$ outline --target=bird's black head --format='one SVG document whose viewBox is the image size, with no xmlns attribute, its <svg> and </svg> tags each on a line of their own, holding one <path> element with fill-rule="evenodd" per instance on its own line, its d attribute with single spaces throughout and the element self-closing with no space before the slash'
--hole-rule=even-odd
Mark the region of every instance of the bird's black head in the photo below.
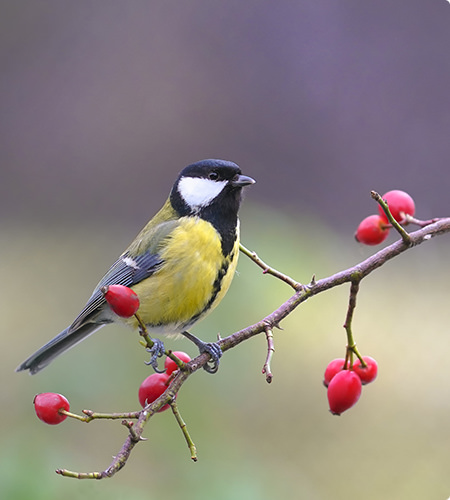
<svg viewBox="0 0 450 500">
<path fill-rule="evenodd" d="M 175 183 L 171 193 L 171 201 L 173 206 L 181 216 L 195 214 L 203 216 L 204 211 L 209 209 L 215 211 L 233 212 L 237 214 L 240 202 L 242 188 L 255 182 L 252 178 L 242 175 L 239 166 L 232 162 L 222 160 L 208 159 L 189 165 L 183 169 Z"/>
<path fill-rule="evenodd" d="M 241 194 L 242 188 L 255 183 L 253 178 L 243 175 L 239 166 L 232 162 L 214 159 L 207 159 L 187 166 L 181 172 L 174 185 L 170 196 L 171 204 L 180 216 L 196 215 L 210 222 L 218 231 L 221 235 L 223 240 L 229 239 L 231 233 L 236 234 L 237 216 L 241 200 Z"/>
</svg>

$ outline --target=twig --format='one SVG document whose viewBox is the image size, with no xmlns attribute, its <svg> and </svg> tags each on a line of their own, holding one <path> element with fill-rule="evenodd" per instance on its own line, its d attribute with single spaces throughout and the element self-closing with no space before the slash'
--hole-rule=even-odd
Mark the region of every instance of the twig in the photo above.
<svg viewBox="0 0 450 500">
<path fill-rule="evenodd" d="M 131 439 L 136 441 L 137 442 L 141 440 L 147 440 L 141 436 L 137 435 L 134 429 L 134 422 L 127 420 L 122 420 L 122 425 L 123 425 L 128 428 L 130 435 Z"/>
<path fill-rule="evenodd" d="M 172 411 L 183 434 L 191 454 L 191 458 L 194 462 L 198 460 L 196 452 L 196 447 L 187 429 L 186 423 L 183 420 L 178 408 L 176 401 L 172 401 L 170 404 Z"/>
<path fill-rule="evenodd" d="M 240 247 L 240 251 L 248 257 L 261 268 L 263 269 L 263 274 L 268 274 L 273 276 L 288 284 L 290 286 L 295 290 L 300 290 L 304 287 L 300 283 L 294 280 L 290 277 L 282 273 L 271 267 L 262 260 L 258 256 L 255 252 L 248 250 L 241 242 Z"/>
<path fill-rule="evenodd" d="M 366 364 L 363 359 L 357 348 L 353 335 L 352 327 L 352 323 L 354 312 L 356 305 L 356 300 L 359 289 L 360 279 L 355 276 L 354 280 L 351 283 L 349 302 L 346 318 L 344 325 L 346 331 L 347 337 L 347 344 L 344 368 L 350 368 L 353 364 L 353 354 L 355 354 L 359 359 L 365 368 Z"/>
<path fill-rule="evenodd" d="M 55 472 L 60 475 L 64 477 L 74 478 L 79 479 L 101 479 L 106 476 L 103 476 L 103 473 L 99 472 L 95 472 L 81 473 L 72 471 L 65 469 L 57 469 Z"/>
<path fill-rule="evenodd" d="M 402 239 L 405 244 L 410 245 L 411 243 L 410 237 L 408 232 L 402 227 L 392 215 L 388 206 L 385 200 L 375 191 L 371 191 L 371 195 L 374 200 L 378 202 L 381 207 L 386 215 L 390 224 L 400 235 Z"/>
<path fill-rule="evenodd" d="M 114 413 L 103 413 L 95 412 L 91 410 L 83 410 L 84 415 L 78 415 L 74 413 L 67 411 L 63 409 L 59 409 L 59 413 L 66 415 L 66 416 L 83 422 L 88 423 L 96 419 L 135 419 L 139 418 L 140 412 Z"/>
<path fill-rule="evenodd" d="M 416 225 L 420 227 L 424 227 L 434 223 L 442 219 L 440 218 L 435 218 L 427 220 L 421 220 L 414 217 L 408 214 L 405 214 L 405 223 L 410 224 L 412 224 Z"/>
<path fill-rule="evenodd" d="M 271 383 L 273 379 L 273 375 L 271 371 L 271 367 L 270 365 L 274 351 L 275 351 L 274 345 L 273 332 L 271 328 L 267 327 L 265 331 L 267 342 L 267 354 L 265 362 L 262 371 L 263 374 L 265 374 L 267 383 Z"/>
</svg>

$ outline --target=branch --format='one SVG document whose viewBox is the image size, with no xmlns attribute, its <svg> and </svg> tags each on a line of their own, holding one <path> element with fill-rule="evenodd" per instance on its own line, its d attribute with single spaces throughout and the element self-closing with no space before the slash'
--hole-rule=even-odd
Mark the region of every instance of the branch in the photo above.
<svg viewBox="0 0 450 500">
<path fill-rule="evenodd" d="M 301 304 L 311 297 L 347 282 L 352 284 L 348 311 L 346 321 L 346 327 L 348 339 L 348 348 L 359 357 L 351 332 L 351 323 L 357 292 L 361 280 L 389 261 L 407 250 L 425 242 L 438 235 L 450 232 L 450 218 L 443 218 L 438 220 L 426 221 L 430 223 L 415 232 L 402 234 L 402 239 L 384 248 L 357 265 L 320 280 L 313 279 L 308 285 L 302 285 L 289 277 L 267 265 L 254 253 L 241 246 L 241 251 L 254 261 L 264 272 L 278 278 L 293 288 L 295 292 L 291 297 L 270 314 L 260 321 L 218 341 L 219 345 L 224 353 L 256 335 L 266 332 L 268 344 L 268 352 L 264 369 L 267 378 L 271 380 L 270 361 L 273 351 L 273 329 L 279 327 L 280 323 Z M 204 353 L 179 368 L 165 393 L 139 412 L 116 414 L 112 418 L 137 418 L 136 422 L 123 422 L 129 432 L 124 444 L 107 469 L 102 472 L 79 473 L 61 469 L 56 471 L 59 475 L 82 479 L 100 479 L 112 476 L 124 467 L 135 445 L 144 439 L 142 436 L 145 425 L 156 412 L 166 404 L 173 404 L 176 394 L 187 379 L 210 360 L 209 354 Z M 192 460 L 196 459 L 195 447 L 175 406 L 175 414 L 190 449 Z M 85 416 L 78 419 L 88 422 L 96 418 L 109 418 L 104 414 L 86 411 Z"/>
</svg>

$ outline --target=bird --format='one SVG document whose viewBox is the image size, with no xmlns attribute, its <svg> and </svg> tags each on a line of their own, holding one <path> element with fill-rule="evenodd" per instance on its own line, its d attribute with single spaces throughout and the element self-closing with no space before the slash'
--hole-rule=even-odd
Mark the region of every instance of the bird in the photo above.
<svg viewBox="0 0 450 500">
<path fill-rule="evenodd" d="M 57 357 L 106 325 L 122 321 L 135 329 L 139 328 L 136 318 L 120 318 L 109 307 L 102 292 L 108 285 L 119 284 L 131 288 L 138 296 L 140 304 L 138 314 L 152 335 L 185 336 L 195 343 L 201 352 L 211 353 L 212 362 L 203 367 L 209 372 L 217 371 L 221 351 L 217 343 L 205 343 L 187 331 L 214 309 L 223 298 L 229 288 L 236 270 L 239 252 L 240 235 L 238 214 L 242 197 L 242 189 L 256 182 L 253 178 L 242 174 L 240 167 L 231 161 L 215 159 L 206 159 L 186 166 L 179 174 L 164 205 L 147 224 L 101 279 L 84 307 L 73 323 L 38 350 L 16 368 L 17 372 L 28 370 L 30 374 L 36 374 Z M 161 355 L 162 342 L 156 339 L 153 358 Z"/>
</svg>

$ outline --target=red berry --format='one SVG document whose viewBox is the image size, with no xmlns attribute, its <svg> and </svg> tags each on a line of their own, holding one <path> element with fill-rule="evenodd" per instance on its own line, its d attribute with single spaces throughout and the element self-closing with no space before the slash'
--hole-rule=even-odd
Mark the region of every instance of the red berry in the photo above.
<svg viewBox="0 0 450 500">
<path fill-rule="evenodd" d="M 326 388 L 336 374 L 343 370 L 344 366 L 345 360 L 344 358 L 338 358 L 331 361 L 326 368 L 324 375 L 323 385 L 324 384 Z"/>
<path fill-rule="evenodd" d="M 386 222 L 383 218 L 378 215 L 371 215 L 362 220 L 357 229 L 355 235 L 355 239 L 359 242 L 368 245 L 376 245 L 384 241 L 387 237 L 389 233 L 389 228 L 385 226 Z"/>
<path fill-rule="evenodd" d="M 154 373 L 146 378 L 142 383 L 139 388 L 138 396 L 141 406 L 144 407 L 148 404 L 153 402 L 160 396 L 162 395 L 167 388 L 167 383 L 169 376 L 165 373 Z M 168 409 L 170 405 L 166 404 L 159 410 L 160 412 Z"/>
<path fill-rule="evenodd" d="M 371 382 L 376 378 L 378 370 L 378 366 L 376 360 L 371 357 L 367 356 L 363 356 L 363 359 L 367 365 L 367 367 L 363 367 L 359 359 L 356 360 L 352 368 L 355 373 L 359 376 L 363 385 L 367 384 Z"/>
<path fill-rule="evenodd" d="M 392 215 L 397 222 L 401 222 L 404 218 L 405 214 L 413 216 L 415 213 L 415 204 L 413 198 L 407 193 L 403 191 L 399 190 L 393 190 L 388 192 L 382 197 L 387 203 L 390 211 Z M 378 208 L 380 215 L 384 222 L 388 222 L 387 217 L 380 205 Z"/>
<path fill-rule="evenodd" d="M 167 375 L 171 375 L 174 371 L 178 369 L 178 367 L 175 362 L 171 359 L 167 357 L 165 361 L 165 365 L 166 373 Z M 189 355 L 184 352 L 178 351 L 174 351 L 173 354 L 179 358 L 182 361 L 186 363 L 190 361 L 191 361 L 191 359 Z"/>
<path fill-rule="evenodd" d="M 127 318 L 133 316 L 137 311 L 139 307 L 139 299 L 136 293 L 131 289 L 122 285 L 109 285 L 101 289 L 107 302 L 113 311 L 115 313 L 119 316 Z"/>
<path fill-rule="evenodd" d="M 353 406 L 358 401 L 361 394 L 362 386 L 361 380 L 357 374 L 350 370 L 342 370 L 333 377 L 328 387 L 327 394 L 331 413 L 335 415 L 339 415 Z"/>
<path fill-rule="evenodd" d="M 67 416 L 58 412 L 62 409 L 69 411 L 70 407 L 68 400 L 63 395 L 55 393 L 40 393 L 35 396 L 33 403 L 35 407 L 35 411 L 38 418 L 47 424 L 54 425 L 58 424 L 65 420 Z"/>
</svg>

